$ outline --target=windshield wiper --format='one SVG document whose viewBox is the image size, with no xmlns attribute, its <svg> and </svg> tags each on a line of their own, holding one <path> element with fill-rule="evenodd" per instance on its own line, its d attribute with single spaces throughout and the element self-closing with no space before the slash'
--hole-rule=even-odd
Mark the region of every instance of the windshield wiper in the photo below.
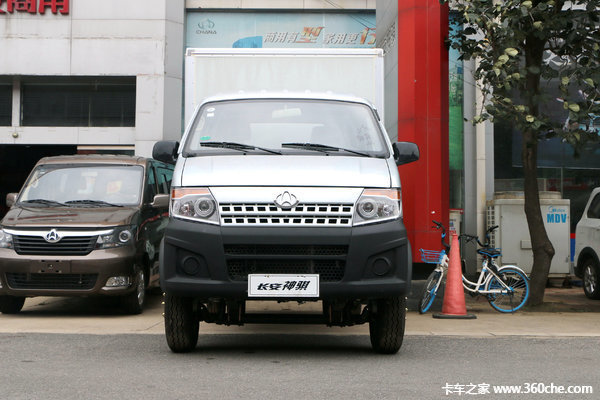
<svg viewBox="0 0 600 400">
<path fill-rule="evenodd" d="M 21 203 L 25 203 L 40 204 L 51 206 L 64 206 L 66 205 L 57 201 L 45 199 L 30 199 L 32 200 L 27 200 L 21 201 Z"/>
<path fill-rule="evenodd" d="M 67 201 L 64 203 L 68 205 L 75 204 L 87 205 L 96 206 L 106 206 L 119 207 L 123 207 L 122 205 L 110 203 L 105 201 L 99 200 L 83 199 L 85 200 L 73 200 Z"/>
<path fill-rule="evenodd" d="M 366 157 L 373 157 L 370 154 L 344 148 L 331 146 L 327 145 L 312 143 L 282 143 L 282 147 L 298 148 L 317 151 L 328 153 L 334 151 L 342 151 Z"/>
<path fill-rule="evenodd" d="M 223 148 L 232 149 L 241 151 L 250 150 L 258 150 L 263 151 L 268 153 L 281 155 L 282 153 L 278 151 L 271 149 L 240 143 L 234 142 L 203 142 L 199 145 L 203 147 L 208 147 Z"/>
</svg>

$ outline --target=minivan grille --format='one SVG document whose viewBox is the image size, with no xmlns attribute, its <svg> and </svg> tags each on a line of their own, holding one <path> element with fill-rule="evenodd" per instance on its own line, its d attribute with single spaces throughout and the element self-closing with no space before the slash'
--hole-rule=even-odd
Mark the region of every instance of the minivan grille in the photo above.
<svg viewBox="0 0 600 400">
<path fill-rule="evenodd" d="M 229 278 L 234 281 L 247 281 L 248 274 L 319 274 L 321 282 L 332 282 L 341 281 L 344 276 L 348 246 L 344 245 L 259 245 L 243 244 L 241 245 L 225 245 L 224 248 Z"/>
<path fill-rule="evenodd" d="M 98 274 L 64 274 L 12 273 L 7 273 L 6 275 L 8 286 L 14 289 L 43 289 L 66 290 L 90 290 L 95 286 Z"/>
<path fill-rule="evenodd" d="M 351 226 L 354 209 L 354 205 L 345 203 L 329 204 L 299 204 L 288 210 L 280 208 L 271 203 L 248 204 L 228 203 L 219 205 L 220 216 L 222 225 L 274 225 L 279 226 L 283 225 L 306 226 Z"/>
<path fill-rule="evenodd" d="M 13 240 L 15 251 L 20 255 L 88 255 L 94 248 L 97 238 L 96 236 L 75 236 L 63 237 L 59 242 L 53 243 L 47 242 L 43 237 L 37 236 L 14 235 Z"/>
</svg>

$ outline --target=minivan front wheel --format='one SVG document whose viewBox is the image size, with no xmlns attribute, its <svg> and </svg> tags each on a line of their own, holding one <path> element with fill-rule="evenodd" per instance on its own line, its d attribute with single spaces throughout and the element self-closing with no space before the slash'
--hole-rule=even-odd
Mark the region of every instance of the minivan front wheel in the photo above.
<svg viewBox="0 0 600 400">
<path fill-rule="evenodd" d="M 145 302 L 145 276 L 143 267 L 136 266 L 135 270 L 136 270 L 134 281 L 135 290 L 123 297 L 123 304 L 125 311 L 129 314 L 138 314 L 142 313 Z"/>
<path fill-rule="evenodd" d="M 600 273 L 598 265 L 594 260 L 589 258 L 585 260 L 582 268 L 583 272 L 583 282 L 584 292 L 587 297 L 591 299 L 600 299 Z"/>
<path fill-rule="evenodd" d="M 20 312 L 23 306 L 25 301 L 25 297 L 19 297 L 4 295 L 0 296 L 0 312 L 4 314 L 16 314 Z"/>
</svg>

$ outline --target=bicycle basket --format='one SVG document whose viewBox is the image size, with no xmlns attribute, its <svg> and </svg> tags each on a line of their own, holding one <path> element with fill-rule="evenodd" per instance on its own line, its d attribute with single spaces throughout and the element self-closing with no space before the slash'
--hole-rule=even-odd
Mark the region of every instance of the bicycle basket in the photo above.
<svg viewBox="0 0 600 400">
<path fill-rule="evenodd" d="M 437 264 L 442 260 L 444 255 L 445 255 L 445 251 L 428 250 L 424 249 L 419 249 L 419 250 L 421 254 L 421 258 L 422 262 L 432 264 Z"/>
</svg>

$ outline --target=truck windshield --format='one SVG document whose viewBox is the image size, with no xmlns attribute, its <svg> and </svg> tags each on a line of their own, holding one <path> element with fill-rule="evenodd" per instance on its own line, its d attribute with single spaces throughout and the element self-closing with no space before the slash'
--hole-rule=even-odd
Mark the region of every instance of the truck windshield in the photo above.
<svg viewBox="0 0 600 400">
<path fill-rule="evenodd" d="M 184 148 L 184 154 L 191 155 L 240 152 L 240 147 L 247 154 L 264 154 L 271 149 L 270 154 L 293 154 L 329 155 L 387 157 L 388 153 L 380 128 L 370 107 L 359 103 L 325 100 L 245 99 L 210 103 L 205 104 L 197 114 Z M 224 143 L 237 143 L 238 147 L 220 145 Z"/>
<path fill-rule="evenodd" d="M 18 202 L 30 206 L 47 206 L 96 207 L 134 205 L 140 203 L 141 189 L 143 178 L 143 168 L 139 166 L 122 166 L 108 165 L 104 166 L 90 165 L 39 165 L 33 172 L 22 191 Z"/>
</svg>

